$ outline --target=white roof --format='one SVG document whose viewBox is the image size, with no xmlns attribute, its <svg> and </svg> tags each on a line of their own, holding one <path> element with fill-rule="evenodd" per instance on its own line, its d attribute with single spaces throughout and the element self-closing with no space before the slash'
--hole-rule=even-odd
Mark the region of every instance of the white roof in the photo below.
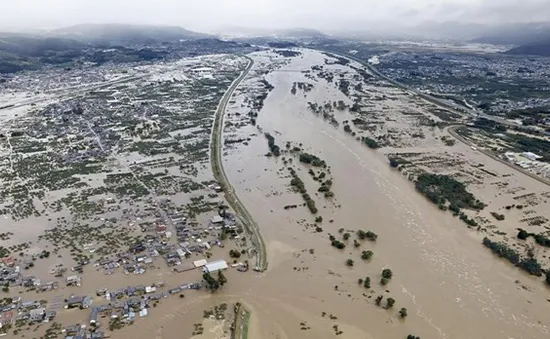
<svg viewBox="0 0 550 339">
<path fill-rule="evenodd" d="M 214 223 L 221 223 L 223 222 L 223 218 L 221 216 L 217 215 L 213 217 L 212 216 L 211 222 Z"/>
<path fill-rule="evenodd" d="M 207 264 L 207 260 L 205 259 L 201 259 L 199 260 L 193 262 L 193 263 L 195 267 L 201 267 L 206 265 Z"/>
<path fill-rule="evenodd" d="M 221 270 L 229 268 L 228 267 L 228 265 L 226 261 L 224 260 L 218 260 L 209 263 L 205 265 L 204 270 L 207 272 L 213 272 Z"/>
</svg>

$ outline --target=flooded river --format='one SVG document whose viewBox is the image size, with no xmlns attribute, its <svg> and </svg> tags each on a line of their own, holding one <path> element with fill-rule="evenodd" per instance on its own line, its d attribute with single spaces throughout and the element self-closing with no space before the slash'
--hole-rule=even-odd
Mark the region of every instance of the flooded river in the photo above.
<svg viewBox="0 0 550 339">
<path fill-rule="evenodd" d="M 282 149 L 287 141 L 302 143 L 306 150 L 326 161 L 334 178 L 335 203 L 311 193 L 324 220 L 321 233 L 303 226 L 303 220 L 312 224 L 314 218 L 304 206 L 293 210 L 283 210 L 284 205 L 303 203 L 301 196 L 289 190 L 290 179 L 281 158 L 264 157 L 268 151 L 267 140 L 252 125 L 241 130 L 246 135 L 256 133 L 248 145 L 228 152 L 224 160 L 227 173 L 238 194 L 259 225 L 267 245 L 269 270 L 234 289 L 252 309 L 251 338 L 333 338 L 339 330 L 341 338 L 405 338 L 409 333 L 425 338 L 545 338 L 549 336 L 550 291 L 538 280 L 525 275 L 507 263 L 497 258 L 481 245 L 479 236 L 471 232 L 457 219 L 439 210 L 416 192 L 412 183 L 388 166 L 386 157 L 364 146 L 340 128 L 335 128 L 307 110 L 307 102 L 347 100 L 335 86 L 320 79 L 308 96 L 291 94 L 290 89 L 295 81 L 312 82 L 299 72 L 285 72 L 281 70 L 308 70 L 314 65 L 323 65 L 325 56 L 317 52 L 307 51 L 279 70 L 269 73 L 266 78 L 274 87 L 257 119 L 257 125 L 274 136 Z M 358 249 L 348 245 L 343 251 L 330 246 L 329 234 L 337 235 L 340 228 L 348 230 L 371 230 L 378 234 L 377 243 L 366 243 Z M 397 300 L 391 311 L 375 306 L 374 299 L 380 294 Z M 382 268 L 391 268 L 394 276 L 384 289 L 379 285 Z M 360 252 L 370 248 L 375 254 L 371 262 L 362 262 Z M 358 278 L 372 278 L 372 289 L 368 290 L 357 284 Z M 306 167 L 298 164 L 300 178 L 309 180 Z M 400 319 L 397 313 L 402 306 L 408 309 L 408 318 Z M 305 182 L 309 192 L 317 192 L 313 183 Z M 348 257 L 355 261 L 354 267 L 346 267 Z"/>
</svg>

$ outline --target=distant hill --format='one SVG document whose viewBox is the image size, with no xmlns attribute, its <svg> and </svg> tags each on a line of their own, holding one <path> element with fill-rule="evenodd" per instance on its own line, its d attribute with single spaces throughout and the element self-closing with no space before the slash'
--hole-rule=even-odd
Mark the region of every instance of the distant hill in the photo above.
<svg viewBox="0 0 550 339">
<path fill-rule="evenodd" d="M 305 28 L 289 28 L 291 29 L 286 29 L 275 31 L 274 34 L 286 38 L 326 38 L 329 36 L 324 33 L 318 30 Z"/>
<path fill-rule="evenodd" d="M 488 29 L 476 38 L 472 40 L 473 42 L 504 45 L 515 45 L 517 46 L 534 43 L 546 40 L 550 37 L 550 23 L 521 23 L 519 24 L 511 24 Z"/>
<path fill-rule="evenodd" d="M 544 41 L 536 42 L 524 45 L 508 50 L 505 54 L 518 55 L 530 55 L 545 56 L 550 57 L 550 38 L 548 38 Z"/>
<path fill-rule="evenodd" d="M 118 45 L 147 45 L 166 42 L 172 42 L 182 40 L 207 38 L 212 36 L 195 32 L 176 26 L 160 26 L 138 25 L 112 24 L 83 24 L 50 31 L 49 36 L 69 38 L 87 43 L 97 44 Z"/>
<path fill-rule="evenodd" d="M 76 57 L 80 56 L 83 50 L 88 49 L 87 45 L 74 40 L 54 38 L 46 38 L 39 36 L 31 36 L 19 34 L 4 33 L 0 33 L 0 73 L 11 73 L 27 69 L 37 69 L 43 64 L 61 64 L 71 62 Z"/>
<path fill-rule="evenodd" d="M 215 34 L 223 36 L 246 38 L 272 38 L 295 39 L 304 39 L 327 38 L 327 35 L 315 29 L 301 28 L 275 29 L 255 28 L 236 26 L 229 26 L 225 25 L 214 30 Z"/>
</svg>

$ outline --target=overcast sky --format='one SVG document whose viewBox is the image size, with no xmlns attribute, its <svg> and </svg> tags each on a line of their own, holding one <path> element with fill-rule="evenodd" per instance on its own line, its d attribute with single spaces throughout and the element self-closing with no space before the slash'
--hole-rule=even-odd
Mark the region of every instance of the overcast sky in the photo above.
<svg viewBox="0 0 550 339">
<path fill-rule="evenodd" d="M 383 23 L 417 23 L 428 20 L 437 21 L 457 21 L 495 24 L 513 22 L 550 21 L 550 0 L 354 0 L 0 0 L 0 29 L 45 28 L 54 28 L 81 23 L 133 23 L 178 25 L 201 30 L 228 25 L 274 28 L 295 27 L 308 27 L 320 29 L 365 29 L 372 25 Z"/>
</svg>

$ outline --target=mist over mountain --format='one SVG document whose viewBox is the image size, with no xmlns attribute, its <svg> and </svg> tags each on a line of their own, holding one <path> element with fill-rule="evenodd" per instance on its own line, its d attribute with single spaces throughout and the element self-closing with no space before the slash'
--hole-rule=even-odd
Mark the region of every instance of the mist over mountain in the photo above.
<svg viewBox="0 0 550 339">
<path fill-rule="evenodd" d="M 211 38 L 212 36 L 202 33 L 195 32 L 176 26 L 133 25 L 117 24 L 82 24 L 50 31 L 47 35 L 68 38 L 84 42 L 97 44 L 99 43 L 117 45 L 140 44 L 151 44 L 189 39 Z"/>
</svg>

